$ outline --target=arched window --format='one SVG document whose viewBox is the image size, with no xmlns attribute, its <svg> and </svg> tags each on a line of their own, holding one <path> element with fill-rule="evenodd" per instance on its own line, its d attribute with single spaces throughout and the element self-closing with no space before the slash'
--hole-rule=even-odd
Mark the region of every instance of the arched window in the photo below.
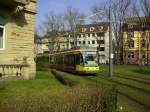
<svg viewBox="0 0 150 112">
<path fill-rule="evenodd" d="M 0 49 L 4 49 L 5 47 L 5 33 L 4 29 L 5 19 L 4 18 L 0 16 Z"/>
</svg>

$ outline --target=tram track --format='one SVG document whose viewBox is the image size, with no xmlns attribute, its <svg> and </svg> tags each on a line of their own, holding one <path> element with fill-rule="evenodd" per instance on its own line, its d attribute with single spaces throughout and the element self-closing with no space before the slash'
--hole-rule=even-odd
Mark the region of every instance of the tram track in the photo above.
<svg viewBox="0 0 150 112">
<path fill-rule="evenodd" d="M 116 81 L 115 78 L 119 78 L 121 79 L 124 77 L 118 77 L 114 76 L 114 78 L 111 78 L 111 79 L 103 75 L 93 76 L 89 75 L 91 76 L 82 76 L 71 74 L 66 73 L 69 74 L 66 76 L 71 77 L 80 77 L 81 79 L 88 80 L 86 81 L 92 84 L 94 84 L 98 86 L 101 86 L 108 87 L 104 85 L 117 85 L 118 93 L 120 95 L 126 98 L 128 101 L 135 102 L 134 104 L 138 105 L 144 109 L 145 110 L 147 110 L 143 112 L 148 112 L 148 111 L 150 108 L 150 104 L 148 103 L 149 101 L 149 96 L 150 92 L 149 89 L 146 89 L 142 88 L 142 86 L 135 85 L 136 83 L 134 85 L 131 83 Z M 143 84 L 148 85 L 148 83 L 144 83 L 143 81 L 135 80 L 124 78 L 124 79 L 133 81 Z M 129 106 L 131 107 L 130 104 Z M 80 84 L 80 81 L 79 82 Z"/>
<path fill-rule="evenodd" d="M 131 100 L 136 103 L 142 106 L 147 110 L 149 110 L 150 109 L 150 105 L 146 103 L 144 103 L 144 102 L 140 100 L 135 97 L 134 97 L 131 95 L 130 95 L 127 93 L 121 90 L 120 89 L 120 88 L 125 86 L 126 87 L 133 89 L 134 91 L 138 91 L 137 90 L 143 94 L 145 94 L 149 95 L 150 93 L 149 91 L 139 88 L 135 88 L 135 87 L 131 85 L 129 87 L 129 83 L 128 85 L 126 84 L 118 83 L 114 81 L 112 81 L 108 79 L 100 77 L 98 77 L 102 79 L 100 80 L 99 80 L 96 78 L 94 78 L 98 76 L 92 76 L 94 77 L 90 76 L 90 78 L 89 76 L 83 78 L 87 78 L 85 79 L 92 81 L 96 83 L 103 83 L 99 81 L 103 80 L 108 81 L 107 84 L 113 84 L 111 83 L 118 85 L 119 84 L 122 86 L 120 87 L 117 86 L 118 92 L 119 94 L 129 99 L 130 100 Z"/>
</svg>

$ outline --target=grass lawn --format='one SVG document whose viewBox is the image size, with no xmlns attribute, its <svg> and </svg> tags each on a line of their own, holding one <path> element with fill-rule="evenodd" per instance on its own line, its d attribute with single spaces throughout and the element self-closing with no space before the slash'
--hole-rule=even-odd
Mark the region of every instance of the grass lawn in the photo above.
<svg viewBox="0 0 150 112">
<path fill-rule="evenodd" d="M 93 84 L 97 86 L 103 86 L 107 88 L 111 85 L 116 85 L 119 92 L 118 99 L 118 108 L 119 112 L 145 112 L 149 109 L 150 109 L 150 80 L 150 66 L 145 66 L 127 65 L 129 66 L 124 65 L 120 66 L 121 65 L 116 65 L 113 67 L 114 73 L 113 77 L 111 78 L 108 77 L 108 66 L 106 65 L 100 65 L 101 69 L 99 73 L 95 76 L 84 76 L 72 75 L 68 73 L 65 73 L 65 76 L 79 83 L 79 85 L 84 85 Z M 26 80 L 6 81 L 0 81 L 0 102 L 4 102 L 4 101 L 16 99 L 17 97 L 37 95 L 43 95 L 49 92 L 59 92 L 68 90 L 70 87 L 62 85 L 60 82 L 56 80 L 54 76 L 50 72 L 46 71 L 38 71 L 37 74 L 36 78 L 31 80 Z"/>
<path fill-rule="evenodd" d="M 38 71 L 37 74 L 36 78 L 31 80 L 24 80 L 8 81 L 0 81 L 0 102 L 2 102 L 8 100 L 13 100 L 11 99 L 23 96 L 27 96 L 31 95 L 44 93 L 50 91 L 55 91 L 59 92 L 60 91 L 64 91 L 68 89 L 69 87 L 62 85 L 59 81 L 58 82 L 55 78 L 50 72 L 46 71 Z"/>
<path fill-rule="evenodd" d="M 110 85 L 116 85 L 119 92 L 118 99 L 118 110 L 122 112 L 144 112 L 150 109 L 150 86 L 150 66 L 146 66 L 126 65 L 121 65 L 123 66 L 118 65 L 113 67 L 114 71 L 114 76 L 111 78 L 108 77 L 108 66 L 106 65 L 100 65 L 101 69 L 97 76 L 83 76 L 71 75 L 67 73 L 64 75 L 78 82 L 80 82 L 80 84 L 95 84 L 98 86 L 103 86 L 108 87 Z M 107 84 L 108 86 L 106 86 Z"/>
<path fill-rule="evenodd" d="M 108 66 L 104 65 L 101 65 L 101 69 L 102 68 L 98 76 L 100 77 L 99 80 L 100 82 L 103 78 L 103 82 L 107 82 L 112 83 L 117 85 L 118 90 L 120 93 L 118 100 L 119 104 L 117 105 L 121 105 L 129 112 L 135 112 L 133 111 L 140 112 L 144 112 L 150 109 L 150 88 L 150 66 L 129 65 L 115 65 L 113 68 L 113 72 L 114 76 L 110 79 L 108 76 Z"/>
</svg>

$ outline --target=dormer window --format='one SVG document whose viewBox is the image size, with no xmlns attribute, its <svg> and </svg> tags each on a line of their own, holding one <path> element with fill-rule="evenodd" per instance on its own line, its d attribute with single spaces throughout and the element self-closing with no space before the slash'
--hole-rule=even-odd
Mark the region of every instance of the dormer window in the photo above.
<svg viewBox="0 0 150 112">
<path fill-rule="evenodd" d="M 104 27 L 103 26 L 99 26 L 99 31 L 103 31 Z"/>
<path fill-rule="evenodd" d="M 132 29 L 133 27 L 132 23 L 131 25 L 130 23 L 128 26 L 129 29 Z"/>
<path fill-rule="evenodd" d="M 90 27 L 90 32 L 92 32 L 96 29 L 94 27 Z"/>
</svg>

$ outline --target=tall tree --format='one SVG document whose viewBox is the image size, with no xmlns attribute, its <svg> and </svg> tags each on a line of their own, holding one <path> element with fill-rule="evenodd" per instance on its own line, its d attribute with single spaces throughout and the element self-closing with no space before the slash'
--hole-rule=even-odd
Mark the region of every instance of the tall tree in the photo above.
<svg viewBox="0 0 150 112">
<path fill-rule="evenodd" d="M 75 24 L 80 24 L 84 22 L 83 18 L 84 19 L 85 18 L 85 14 L 79 11 L 79 9 L 74 8 L 70 6 L 68 6 L 66 10 L 64 15 L 66 16 L 64 16 L 70 30 L 73 31 L 75 26 L 77 25 Z M 79 20 L 82 19 L 82 21 Z"/>
<path fill-rule="evenodd" d="M 127 16 L 127 13 L 129 9 L 130 3 L 131 5 L 131 0 L 111 0 L 111 5 L 110 3 L 113 19 L 113 30 L 115 38 L 116 43 L 114 47 L 115 59 L 115 63 L 118 64 L 118 63 L 122 64 L 123 62 L 123 40 L 122 29 L 122 25 L 124 21 L 124 20 Z"/>
<path fill-rule="evenodd" d="M 123 54 L 122 56 L 123 50 L 123 46 L 122 31 L 121 27 L 122 29 L 122 23 L 125 21 L 123 21 L 126 16 L 127 18 L 127 13 L 129 9 L 130 3 L 131 5 L 131 0 L 108 0 L 105 4 L 95 5 L 93 6 L 91 11 L 94 13 L 92 14 L 97 13 L 95 17 L 95 21 L 103 20 L 110 21 L 108 20 L 109 16 L 109 8 L 111 8 L 112 16 L 113 20 L 112 18 L 113 29 L 113 33 L 115 37 L 114 51 L 115 55 L 115 61 L 116 65 L 118 63 L 122 63 L 123 59 Z M 98 13 L 98 12 L 102 12 L 103 13 Z"/>
<path fill-rule="evenodd" d="M 78 9 L 74 8 L 73 8 L 69 6 L 68 8 L 67 6 L 67 8 L 64 15 L 66 16 L 64 16 L 67 23 L 67 25 L 69 29 L 70 30 L 72 35 L 73 35 L 73 39 L 72 37 L 74 45 L 77 45 L 77 38 L 75 33 L 75 29 L 77 24 L 83 24 L 84 22 L 85 14 L 79 11 Z"/>
<path fill-rule="evenodd" d="M 43 26 L 44 29 L 45 27 L 46 37 L 48 38 L 49 42 L 49 48 L 52 52 L 53 51 L 55 46 L 57 43 L 57 39 L 56 39 L 59 35 L 59 33 L 65 30 L 64 18 L 63 15 L 59 14 L 55 14 L 54 12 L 49 12 L 51 13 L 47 13 L 45 16 L 45 21 L 43 23 L 44 28 Z"/>
</svg>

